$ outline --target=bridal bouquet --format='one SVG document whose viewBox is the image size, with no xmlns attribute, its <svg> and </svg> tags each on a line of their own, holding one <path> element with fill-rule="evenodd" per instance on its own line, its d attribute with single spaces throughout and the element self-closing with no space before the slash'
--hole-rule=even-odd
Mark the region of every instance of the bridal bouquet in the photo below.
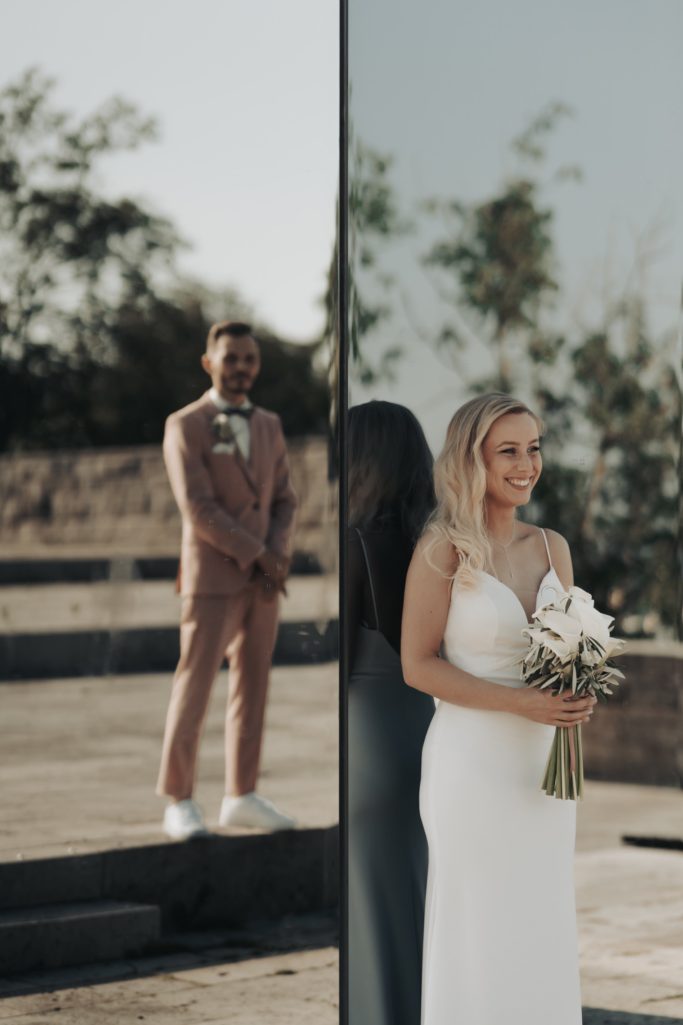
<svg viewBox="0 0 683 1025">
<path fill-rule="evenodd" d="M 595 609 L 591 595 L 577 587 L 571 587 L 567 593 L 560 594 L 554 601 L 539 608 L 533 615 L 533 624 L 521 632 L 529 638 L 530 646 L 522 661 L 522 679 L 529 685 L 544 690 L 551 687 L 555 694 L 568 689 L 579 698 L 590 694 L 605 702 L 623 675 L 611 659 L 622 650 L 624 642 L 610 636 L 613 619 Z M 583 792 L 583 760 L 581 740 L 581 726 L 557 727 L 550 752 L 542 787 L 546 794 L 563 799 L 579 799 Z"/>
</svg>

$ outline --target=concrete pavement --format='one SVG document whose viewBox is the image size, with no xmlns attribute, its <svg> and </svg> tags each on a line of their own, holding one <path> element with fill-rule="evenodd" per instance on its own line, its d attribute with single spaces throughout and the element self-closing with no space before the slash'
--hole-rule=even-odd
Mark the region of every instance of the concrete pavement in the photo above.
<svg viewBox="0 0 683 1025">
<path fill-rule="evenodd" d="M 683 1021 L 683 852 L 640 848 L 621 844 L 623 834 L 683 838 L 683 797 L 680 791 L 654 787 L 588 782 L 585 797 L 578 810 L 576 880 L 583 1004 L 587 1007 L 644 1016 L 659 1016 Z M 645 1017 L 642 1025 L 656 1025 Z"/>
<path fill-rule="evenodd" d="M 0 1024 L 9 1025 L 42 1025 L 58 1012 L 58 1021 L 67 1025 L 125 1025 L 143 1020 L 147 1025 L 258 1025 L 271 1022 L 277 1025 L 333 1025 L 338 1022 L 338 958 L 335 946 L 336 923 L 329 917 L 309 916 L 269 925 L 262 935 L 231 936 L 228 943 L 220 934 L 183 937 L 184 949 L 158 956 L 44 974 L 14 981 L 1 989 L 5 999 L 0 999 Z"/>
<path fill-rule="evenodd" d="M 163 803 L 154 793 L 163 727 L 170 688 L 170 674 L 130 676 L 0 684 L 2 752 L 2 787 L 0 791 L 0 862 L 49 857 L 163 842 L 161 823 Z M 262 793 L 309 827 L 329 826 L 337 821 L 337 666 L 330 664 L 274 668 L 263 756 Z M 201 747 L 197 799 L 204 806 L 209 823 L 216 821 L 223 791 L 223 731 L 228 673 L 222 672 L 214 687 Z"/>
<path fill-rule="evenodd" d="M 169 680 L 161 675 L 10 684 L 0 687 L 3 764 L 0 798 L 0 859 L 4 861 L 159 842 L 160 803 L 152 792 Z M 683 1020 L 683 853 L 623 845 L 622 834 L 683 837 L 683 796 L 675 789 L 589 782 L 579 811 L 576 868 L 585 1025 L 659 1025 Z M 330 1025 L 338 1020 L 337 966 L 333 926 L 329 924 L 297 940 L 295 924 L 276 944 L 248 944 L 239 951 L 234 937 L 205 935 L 194 949 L 176 949 L 150 958 L 25 977 L 5 986 L 0 1004 L 0 1024 L 41 1025 L 58 1009 L 62 1025 L 141 1021 L 170 1025 L 228 1022 L 232 1025 L 312 1023 Z M 337 669 L 332 665 L 275 669 L 265 748 L 263 792 L 299 817 L 303 826 L 331 825 L 337 817 Z M 222 790 L 222 725 L 226 678 L 218 681 L 204 739 L 199 797 L 210 815 L 216 814 Z"/>
</svg>

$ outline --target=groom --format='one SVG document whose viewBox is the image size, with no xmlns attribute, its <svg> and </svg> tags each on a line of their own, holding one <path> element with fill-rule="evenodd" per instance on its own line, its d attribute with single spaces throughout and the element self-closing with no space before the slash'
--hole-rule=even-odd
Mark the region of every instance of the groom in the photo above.
<svg viewBox="0 0 683 1025">
<path fill-rule="evenodd" d="M 229 661 L 229 683 L 225 733 L 226 787 L 219 817 L 220 826 L 253 827 L 273 830 L 290 828 L 296 823 L 255 792 L 270 666 L 277 631 L 278 593 L 285 591 L 296 499 L 289 477 L 286 447 L 278 415 L 249 403 L 248 395 L 260 370 L 260 348 L 248 324 L 226 321 L 211 326 L 202 365 L 213 385 L 201 398 L 168 417 L 162 449 L 171 485 L 183 523 L 179 584 L 182 597 L 180 653 L 167 716 L 157 793 L 171 798 L 164 815 L 164 831 L 176 840 L 207 833 L 201 810 L 193 798 L 199 741 L 213 682 L 226 654 Z"/>
</svg>

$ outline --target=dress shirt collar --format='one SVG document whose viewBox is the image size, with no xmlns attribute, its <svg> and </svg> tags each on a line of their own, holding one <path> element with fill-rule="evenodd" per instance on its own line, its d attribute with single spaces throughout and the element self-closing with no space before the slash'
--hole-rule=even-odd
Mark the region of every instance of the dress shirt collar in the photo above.
<svg viewBox="0 0 683 1025">
<path fill-rule="evenodd" d="M 218 409 L 222 412 L 231 407 L 237 405 L 236 403 L 231 403 L 223 398 L 214 387 L 211 387 L 209 394 L 211 400 Z M 252 408 L 252 405 L 247 397 L 240 406 L 240 408 L 246 410 Z"/>
</svg>

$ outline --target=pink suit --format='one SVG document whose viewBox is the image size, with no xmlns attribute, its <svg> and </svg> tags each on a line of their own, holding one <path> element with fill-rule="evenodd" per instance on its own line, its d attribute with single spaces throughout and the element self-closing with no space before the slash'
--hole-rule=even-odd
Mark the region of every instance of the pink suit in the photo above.
<svg viewBox="0 0 683 1025">
<path fill-rule="evenodd" d="M 166 422 L 163 451 L 171 486 L 183 519 L 179 588 L 183 597 L 180 632 L 180 652 L 166 722 L 157 792 L 181 800 L 193 795 L 199 740 L 213 683 L 226 654 L 230 662 L 226 721 L 226 794 L 239 795 L 256 789 L 270 665 L 277 632 L 278 601 L 267 602 L 249 583 L 256 559 L 264 546 L 278 554 L 289 555 L 297 499 L 290 484 L 286 446 L 278 415 L 255 406 L 250 418 L 250 457 L 246 461 L 235 445 L 227 446 L 217 437 L 213 424 L 219 412 L 207 392 L 198 400 L 171 415 Z"/>
</svg>

